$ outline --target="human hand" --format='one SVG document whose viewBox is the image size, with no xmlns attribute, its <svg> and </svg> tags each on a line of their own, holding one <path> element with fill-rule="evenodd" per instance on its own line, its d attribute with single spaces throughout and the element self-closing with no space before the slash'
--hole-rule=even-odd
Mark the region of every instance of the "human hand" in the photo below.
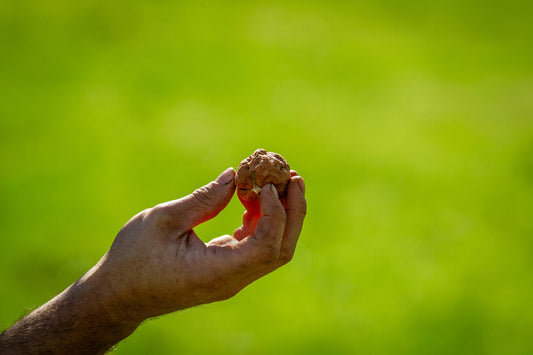
<svg viewBox="0 0 533 355">
<path fill-rule="evenodd" d="M 251 282 L 283 265 L 292 258 L 306 212 L 305 189 L 304 180 L 292 170 L 287 195 L 281 201 L 272 185 L 265 185 L 260 194 L 260 212 L 244 212 L 243 225 L 234 232 L 233 236 L 224 235 L 204 244 L 192 229 L 198 225 L 216 216 L 229 202 L 235 190 L 235 171 L 230 167 L 214 181 L 198 189 L 186 197 L 158 205 L 136 215 L 120 230 L 110 249 L 100 261 L 85 277 L 97 283 L 101 291 L 97 297 L 99 302 L 112 319 L 137 324 L 148 318 L 197 305 L 230 298 Z"/>
</svg>

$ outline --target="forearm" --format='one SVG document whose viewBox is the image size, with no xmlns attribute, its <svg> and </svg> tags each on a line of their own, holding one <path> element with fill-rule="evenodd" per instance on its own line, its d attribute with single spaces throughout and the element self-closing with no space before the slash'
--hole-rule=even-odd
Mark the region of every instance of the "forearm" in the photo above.
<svg viewBox="0 0 533 355">
<path fill-rule="evenodd" d="M 111 295 L 107 294 L 98 283 L 93 274 L 90 272 L 60 294 L 24 318 L 0 335 L 0 353 L 7 354 L 59 353 L 80 354 L 92 354 L 103 353 L 115 344 L 126 337 L 134 331 L 139 324 L 133 323 L 126 323 L 111 315 L 105 308 L 113 307 L 110 302 Z"/>
</svg>

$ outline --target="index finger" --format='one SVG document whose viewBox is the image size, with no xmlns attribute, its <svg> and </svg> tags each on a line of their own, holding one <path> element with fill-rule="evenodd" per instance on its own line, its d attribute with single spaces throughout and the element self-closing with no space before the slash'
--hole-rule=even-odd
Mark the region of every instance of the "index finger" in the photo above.
<svg viewBox="0 0 533 355">
<path fill-rule="evenodd" d="M 268 264 L 273 262 L 278 259 L 280 253 L 281 245 L 287 217 L 283 206 L 279 200 L 276 190 L 272 184 L 267 184 L 262 189 L 260 195 L 260 203 L 262 216 L 257 223 L 254 235 L 246 238 L 242 241 L 244 249 L 246 249 L 246 254 L 254 256 L 254 258 L 264 264 Z"/>
<path fill-rule="evenodd" d="M 286 215 L 285 210 L 279 199 L 276 189 L 272 184 L 267 184 L 262 190 L 259 197 L 260 199 L 261 212 L 262 216 L 259 220 L 256 227 L 255 236 L 258 239 L 268 239 L 280 245 L 286 221 Z"/>
</svg>

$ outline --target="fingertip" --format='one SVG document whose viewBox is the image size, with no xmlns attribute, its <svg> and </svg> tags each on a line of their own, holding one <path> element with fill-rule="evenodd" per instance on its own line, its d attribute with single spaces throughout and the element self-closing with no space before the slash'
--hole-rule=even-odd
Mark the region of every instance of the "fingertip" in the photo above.
<svg viewBox="0 0 533 355">
<path fill-rule="evenodd" d="M 269 183 L 269 184 L 264 185 L 259 193 L 259 197 L 260 201 L 267 200 L 270 198 L 274 198 L 272 197 L 278 198 L 278 194 L 273 184 Z"/>
<path fill-rule="evenodd" d="M 229 167 L 220 174 L 215 181 L 218 183 L 225 185 L 228 185 L 235 180 L 235 171 L 233 167 Z"/>
<path fill-rule="evenodd" d="M 299 188 L 303 195 L 304 194 L 305 196 L 305 183 L 304 179 L 300 176 L 297 176 L 295 180 L 297 181 L 298 185 Z"/>
<path fill-rule="evenodd" d="M 299 176 L 298 172 L 295 170 L 290 170 L 290 176 L 292 177 Z"/>
<path fill-rule="evenodd" d="M 275 187 L 271 184 L 266 184 L 268 185 L 263 186 L 262 190 L 260 194 L 260 200 L 261 216 L 277 216 L 283 213 L 284 208 L 279 198 Z"/>
<path fill-rule="evenodd" d="M 277 191 L 273 184 L 268 184 L 269 186 L 269 188 L 273 194 L 276 198 L 276 199 L 279 198 L 278 192 Z"/>
<path fill-rule="evenodd" d="M 302 178 L 298 176 L 291 179 L 287 196 L 287 209 L 289 210 L 306 211 L 305 186 L 305 184 Z"/>
<path fill-rule="evenodd" d="M 295 189 L 295 191 L 299 191 L 303 197 L 305 194 L 305 183 L 302 177 L 300 176 L 295 176 L 291 178 L 289 185 L 289 190 Z"/>
</svg>

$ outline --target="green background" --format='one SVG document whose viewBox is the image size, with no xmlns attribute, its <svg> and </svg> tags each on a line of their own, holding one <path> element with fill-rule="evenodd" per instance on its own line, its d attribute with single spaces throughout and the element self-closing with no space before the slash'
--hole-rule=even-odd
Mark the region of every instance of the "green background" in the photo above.
<svg viewBox="0 0 533 355">
<path fill-rule="evenodd" d="M 25 313 L 43 303 L 80 277 L 106 252 L 118 230 L 134 214 L 153 205 L 188 194 L 261 147 L 282 154 L 307 181 L 308 215 L 293 262 L 247 287 L 233 299 L 149 320 L 116 348 L 120 354 L 173 353 L 281 354 L 316 353 L 524 354 L 533 352 L 533 34 L 530 1 L 201 1 L 2 1 L 0 9 L 0 326 L 4 329 Z M 205 241 L 238 228 L 243 209 L 236 197 L 220 216 L 196 231 Z"/>
</svg>

